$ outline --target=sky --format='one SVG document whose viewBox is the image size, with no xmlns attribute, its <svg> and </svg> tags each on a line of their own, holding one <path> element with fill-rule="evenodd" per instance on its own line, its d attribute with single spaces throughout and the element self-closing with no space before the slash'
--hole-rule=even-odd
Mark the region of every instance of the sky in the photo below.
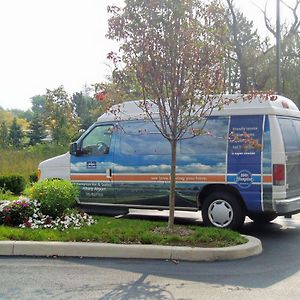
<svg viewBox="0 0 300 300">
<path fill-rule="evenodd" d="M 107 5 L 121 5 L 123 0 L 0 0 L 0 106 L 5 109 L 17 108 L 25 110 L 31 107 L 31 96 L 46 94 L 46 89 L 54 89 L 63 85 L 68 93 L 79 92 L 86 85 L 104 81 L 111 72 L 111 68 L 106 58 L 107 53 L 118 48 L 117 44 L 105 38 L 107 31 Z M 255 22 L 255 26 L 261 29 L 261 33 L 265 33 L 262 15 L 253 2 L 263 8 L 266 0 L 235 0 L 236 4 L 247 17 Z M 269 0 L 268 11 L 275 22 L 276 0 Z M 292 5 L 294 0 L 285 0 Z"/>
</svg>

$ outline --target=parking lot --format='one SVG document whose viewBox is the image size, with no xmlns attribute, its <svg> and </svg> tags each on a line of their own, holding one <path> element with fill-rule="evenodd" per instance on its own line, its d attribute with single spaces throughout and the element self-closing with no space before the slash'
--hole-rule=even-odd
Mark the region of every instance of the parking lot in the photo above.
<svg viewBox="0 0 300 300">
<path fill-rule="evenodd" d="M 260 238 L 264 248 L 262 255 L 234 261 L 212 262 L 191 262 L 156 260 L 126 259 L 96 259 L 62 258 L 57 257 L 45 258 L 0 257 L 1 274 L 0 281 L 0 299 L 7 299 L 152 299 L 222 299 L 226 298 L 237 299 L 299 299 L 300 295 L 299 283 L 300 279 L 300 213 L 289 219 L 279 217 L 266 227 L 259 227 L 247 219 L 241 233 Z M 199 213 L 176 212 L 176 223 L 189 224 L 202 223 Z M 167 212 L 131 211 L 130 218 L 167 219 Z"/>
</svg>

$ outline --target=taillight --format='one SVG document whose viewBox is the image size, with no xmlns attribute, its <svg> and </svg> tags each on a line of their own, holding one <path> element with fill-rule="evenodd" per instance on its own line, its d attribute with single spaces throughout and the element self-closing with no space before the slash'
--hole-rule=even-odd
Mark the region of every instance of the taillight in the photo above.
<svg viewBox="0 0 300 300">
<path fill-rule="evenodd" d="M 41 171 L 42 170 L 38 169 L 38 175 L 37 173 L 38 177 L 38 180 L 40 180 L 41 176 Z"/>
<path fill-rule="evenodd" d="M 283 164 L 274 164 L 273 167 L 273 184 L 279 186 L 285 185 L 285 165 Z"/>
</svg>

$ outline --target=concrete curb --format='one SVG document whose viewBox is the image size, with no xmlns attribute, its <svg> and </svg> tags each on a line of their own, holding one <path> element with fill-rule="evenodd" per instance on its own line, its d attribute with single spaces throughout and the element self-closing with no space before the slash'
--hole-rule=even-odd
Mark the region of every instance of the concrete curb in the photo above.
<svg viewBox="0 0 300 300">
<path fill-rule="evenodd" d="M 174 260 L 197 261 L 208 261 L 231 260 L 243 258 L 260 254 L 262 251 L 262 245 L 260 240 L 251 236 L 245 236 L 249 241 L 245 244 L 236 246 L 221 248 L 207 248 L 170 246 L 148 245 L 126 245 L 102 243 L 61 242 L 43 242 L 21 241 L 0 241 L 0 255 L 11 256 L 49 256 L 107 258 L 127 258 L 150 259 L 163 259 Z"/>
</svg>

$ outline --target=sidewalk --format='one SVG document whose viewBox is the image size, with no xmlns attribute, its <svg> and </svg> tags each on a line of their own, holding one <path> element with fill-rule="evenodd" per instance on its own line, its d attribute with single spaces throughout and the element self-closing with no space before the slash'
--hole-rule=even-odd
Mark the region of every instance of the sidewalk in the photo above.
<svg viewBox="0 0 300 300">
<path fill-rule="evenodd" d="M 232 260 L 244 258 L 262 253 L 262 245 L 259 239 L 249 236 L 245 236 L 249 241 L 245 244 L 236 246 L 221 248 L 206 248 L 174 246 L 146 245 L 126 245 L 102 243 L 61 242 L 42 242 L 20 241 L 0 241 L 0 255 L 5 256 L 40 256 L 79 257 L 104 258 L 126 258 L 149 259 L 179 260 L 188 261 L 209 261 Z"/>
</svg>

